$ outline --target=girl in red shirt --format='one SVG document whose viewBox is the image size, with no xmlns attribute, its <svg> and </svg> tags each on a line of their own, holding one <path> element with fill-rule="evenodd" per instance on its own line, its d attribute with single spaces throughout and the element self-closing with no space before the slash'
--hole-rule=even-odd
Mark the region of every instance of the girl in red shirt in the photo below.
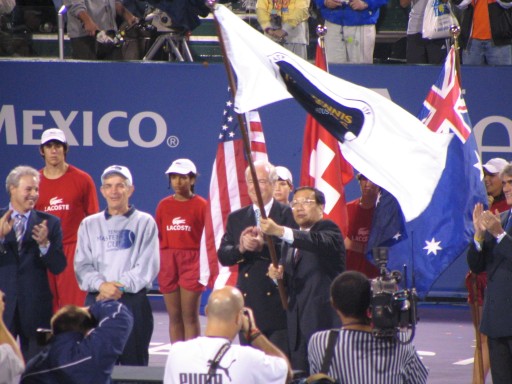
<svg viewBox="0 0 512 384">
<path fill-rule="evenodd" d="M 203 231 L 205 212 L 207 203 L 205 199 L 194 193 L 197 171 L 193 162 L 188 159 L 176 159 L 166 171 L 174 194 L 163 199 L 159 202 L 156 212 L 156 220 L 159 230 L 161 264 L 158 279 L 160 289 L 162 293 L 169 316 L 169 331 L 171 343 L 195 338 L 200 335 L 199 308 L 201 295 L 205 288 L 199 281 L 199 253 L 201 236 Z"/>
</svg>

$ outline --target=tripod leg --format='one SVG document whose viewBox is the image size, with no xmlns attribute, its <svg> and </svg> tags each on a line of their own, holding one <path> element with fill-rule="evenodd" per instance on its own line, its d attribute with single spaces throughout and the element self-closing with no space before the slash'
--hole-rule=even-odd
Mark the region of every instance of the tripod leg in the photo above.
<svg viewBox="0 0 512 384">
<path fill-rule="evenodd" d="M 151 60 L 153 59 L 156 54 L 161 48 L 164 44 L 165 43 L 168 36 L 165 34 L 166 35 L 161 35 L 157 37 L 157 38 L 143 58 L 144 61 Z"/>
<path fill-rule="evenodd" d="M 193 62 L 194 61 L 190 50 L 187 42 L 185 38 L 183 38 L 182 41 L 182 48 L 186 61 L 191 62 Z"/>
<path fill-rule="evenodd" d="M 184 62 L 185 61 L 176 44 L 176 40 L 178 40 L 174 37 L 170 37 L 167 42 L 175 57 L 176 57 L 177 61 L 182 62 Z"/>
</svg>

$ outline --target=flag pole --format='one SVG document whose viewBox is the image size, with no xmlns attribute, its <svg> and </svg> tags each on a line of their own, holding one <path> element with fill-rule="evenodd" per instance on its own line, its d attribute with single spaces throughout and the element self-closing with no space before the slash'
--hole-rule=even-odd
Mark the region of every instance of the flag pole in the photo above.
<svg viewBox="0 0 512 384">
<path fill-rule="evenodd" d="M 207 0 L 206 3 L 212 11 L 214 18 L 214 23 L 219 42 L 228 79 L 228 82 L 233 98 L 235 98 L 237 88 L 234 73 L 228 58 L 221 30 L 217 19 L 214 12 L 214 8 L 216 4 L 216 0 Z M 237 113 L 238 120 L 242 136 L 242 140 L 244 145 L 244 150 L 249 166 L 252 179 L 254 181 L 258 180 L 251 151 L 249 138 L 245 115 Z M 264 234 L 264 238 L 268 246 L 272 263 L 275 268 L 278 268 L 278 261 L 274 244 L 272 237 Z M 278 279 L 277 284 L 282 306 L 286 311 L 288 306 L 288 298 L 284 286 L 283 279 Z M 258 182 L 254 182 L 253 185 L 255 189 L 256 196 L 261 215 L 262 218 L 266 219 L 267 217 L 262 199 L 260 187 Z"/>
<path fill-rule="evenodd" d="M 481 335 L 479 329 L 480 321 L 481 321 L 478 301 L 478 297 L 477 274 L 473 272 L 470 272 L 470 287 L 473 298 L 470 303 L 472 310 L 472 317 L 475 334 L 476 343 L 475 354 L 476 361 L 475 362 L 478 374 L 478 383 L 484 383 L 483 356 Z M 452 25 L 450 28 L 450 32 L 452 36 L 455 53 L 455 68 L 460 89 L 462 90 L 460 53 L 460 48 L 458 39 L 461 31 L 460 27 L 456 25 Z"/>
<path fill-rule="evenodd" d="M 321 50 L 324 63 L 325 63 L 326 71 L 326 72 L 330 73 L 327 60 L 325 47 L 324 38 L 327 32 L 327 27 L 323 24 L 319 24 L 316 28 L 316 32 L 318 37 L 317 42 L 317 43 Z"/>
<path fill-rule="evenodd" d="M 452 36 L 453 40 L 453 44 L 455 51 L 455 67 L 460 88 L 462 89 L 461 73 L 460 68 L 460 48 L 458 40 L 459 37 L 461 32 L 461 28 L 457 25 L 452 25 L 450 28 L 450 32 Z"/>
<path fill-rule="evenodd" d="M 478 301 L 477 274 L 473 272 L 470 272 L 470 276 L 471 288 L 473 296 L 473 299 L 470 304 L 472 308 L 472 318 L 475 331 L 476 345 L 475 351 L 478 376 L 479 380 L 478 383 L 484 383 L 483 360 L 481 337 L 479 329 L 480 319 L 480 315 Z"/>
</svg>

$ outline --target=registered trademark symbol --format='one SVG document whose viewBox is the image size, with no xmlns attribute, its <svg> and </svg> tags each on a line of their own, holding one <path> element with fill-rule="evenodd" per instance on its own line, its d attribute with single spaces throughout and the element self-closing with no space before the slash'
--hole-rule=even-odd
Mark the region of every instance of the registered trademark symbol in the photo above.
<svg viewBox="0 0 512 384">
<path fill-rule="evenodd" d="M 179 138 L 176 136 L 172 136 L 174 135 L 167 137 L 167 145 L 172 148 L 174 148 L 178 146 L 179 144 Z"/>
</svg>

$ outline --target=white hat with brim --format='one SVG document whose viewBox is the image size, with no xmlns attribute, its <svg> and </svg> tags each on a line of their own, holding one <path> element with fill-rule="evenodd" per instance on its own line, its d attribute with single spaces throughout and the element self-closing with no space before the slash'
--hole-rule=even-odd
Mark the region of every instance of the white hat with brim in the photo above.
<svg viewBox="0 0 512 384">
<path fill-rule="evenodd" d="M 102 184 L 104 180 L 104 179 L 108 177 L 109 175 L 116 174 L 120 175 L 126 179 L 129 180 L 130 184 L 133 184 L 133 181 L 132 176 L 130 171 L 127 167 L 118 165 L 112 165 L 105 169 L 101 177 Z"/>
<path fill-rule="evenodd" d="M 57 128 L 51 128 L 44 131 L 41 138 L 41 145 L 43 145 L 53 140 L 56 141 L 63 143 L 67 143 L 67 141 L 65 135 L 63 131 Z"/>
<path fill-rule="evenodd" d="M 293 185 L 293 180 L 291 172 L 285 167 L 281 166 L 277 166 L 275 167 L 276 173 L 279 179 L 286 181 L 292 185 Z"/>
<path fill-rule="evenodd" d="M 501 158 L 492 158 L 494 159 L 490 159 L 487 163 L 483 165 L 483 168 L 489 173 L 493 174 L 497 174 L 501 172 L 504 168 L 505 166 L 509 164 L 505 159 Z"/>
<path fill-rule="evenodd" d="M 187 175 L 191 173 L 195 175 L 197 174 L 197 170 L 195 165 L 192 161 L 188 159 L 182 158 L 183 159 L 178 159 L 172 162 L 172 163 L 165 173 L 168 174 L 174 173 L 176 174 Z"/>
</svg>

